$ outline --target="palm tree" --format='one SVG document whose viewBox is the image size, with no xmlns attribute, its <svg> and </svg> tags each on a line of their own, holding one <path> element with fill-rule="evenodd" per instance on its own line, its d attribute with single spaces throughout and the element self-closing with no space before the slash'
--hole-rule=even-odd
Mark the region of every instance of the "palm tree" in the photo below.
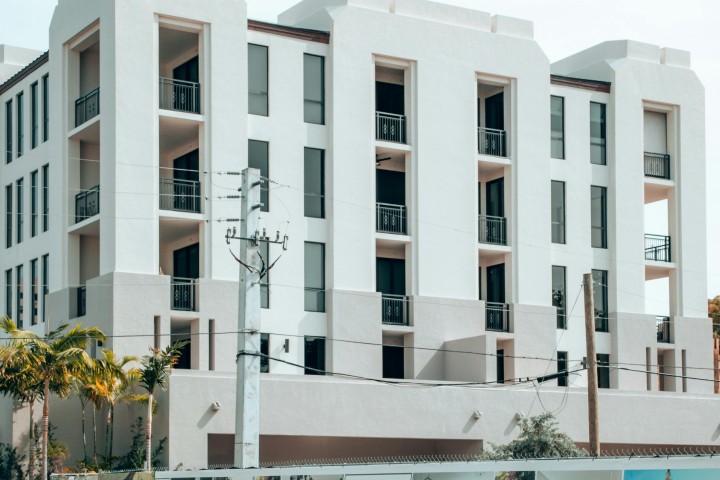
<svg viewBox="0 0 720 480">
<path fill-rule="evenodd" d="M 34 333 L 17 328 L 13 320 L 5 319 L 0 324 L 1 328 L 10 336 L 9 346 L 15 348 L 23 346 L 29 349 L 36 360 L 39 377 L 42 382 L 43 413 L 42 424 L 42 467 L 41 476 L 42 480 L 47 480 L 48 470 L 48 434 L 50 406 L 49 397 L 51 391 L 62 398 L 69 394 L 73 375 L 84 365 L 89 365 L 91 360 L 85 349 L 90 339 L 105 340 L 103 333 L 97 328 L 83 328 L 80 323 L 65 333 L 69 325 L 65 324 L 49 332 L 46 337 L 40 337 Z"/>
<path fill-rule="evenodd" d="M 93 413 L 93 461 L 97 464 L 96 451 L 96 445 L 97 441 L 96 430 L 96 412 L 101 406 L 101 400 L 96 387 L 96 381 L 98 365 L 93 359 L 90 365 L 84 365 L 74 374 L 74 387 L 81 404 L 81 425 L 83 445 L 83 458 L 84 462 L 88 462 L 86 432 L 86 424 L 85 411 L 88 403 L 92 405 Z"/>
<path fill-rule="evenodd" d="M 139 380 L 140 385 L 147 391 L 146 446 L 146 454 L 145 467 L 146 471 L 150 471 L 152 467 L 151 451 L 152 427 L 152 416 L 154 396 L 155 391 L 159 388 L 165 391 L 172 370 L 182 353 L 183 347 L 190 343 L 187 341 L 178 341 L 163 349 L 150 348 L 150 354 L 142 357 Z"/>
</svg>

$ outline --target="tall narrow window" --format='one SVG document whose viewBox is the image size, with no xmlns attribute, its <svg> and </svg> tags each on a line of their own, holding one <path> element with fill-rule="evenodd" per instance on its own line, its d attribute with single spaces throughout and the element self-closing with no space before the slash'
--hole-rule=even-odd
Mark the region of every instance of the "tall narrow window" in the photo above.
<svg viewBox="0 0 720 480">
<path fill-rule="evenodd" d="M 17 243 L 21 243 L 23 241 L 23 237 L 24 223 L 23 219 L 24 203 L 24 179 L 18 179 L 16 183 L 16 239 Z"/>
<path fill-rule="evenodd" d="M 13 109 L 12 100 L 6 101 L 5 110 L 5 118 L 6 130 L 5 134 L 6 140 L 6 154 L 5 152 L 6 163 L 11 163 L 13 158 Z"/>
<path fill-rule="evenodd" d="M 319 243 L 305 242 L 304 253 L 304 261 L 305 311 L 316 312 L 325 312 L 325 244 Z"/>
<path fill-rule="evenodd" d="M 552 266 L 552 304 L 557 308 L 557 328 L 562 329 L 567 329 L 566 303 L 566 269 L 562 266 Z"/>
<path fill-rule="evenodd" d="M 308 337 L 310 336 L 304 338 L 305 348 L 304 353 L 305 375 L 325 375 L 325 337 Z"/>
<path fill-rule="evenodd" d="M 31 287 L 32 303 L 31 324 L 35 326 L 38 322 L 38 318 L 39 304 L 38 306 L 39 297 L 38 258 L 31 260 Z"/>
<path fill-rule="evenodd" d="M 36 170 L 31 173 L 31 236 L 34 237 L 37 235 L 38 199 L 38 171 Z"/>
<path fill-rule="evenodd" d="M 610 371 L 609 364 L 610 358 L 609 354 L 597 354 L 597 368 L 598 388 L 610 389 Z"/>
<path fill-rule="evenodd" d="M 42 99 L 43 131 L 42 135 L 43 139 L 43 142 L 47 141 L 49 137 L 49 75 L 42 76 Z"/>
<path fill-rule="evenodd" d="M 42 218 L 43 232 L 48 231 L 49 227 L 49 165 L 45 164 L 42 168 Z"/>
<path fill-rule="evenodd" d="M 553 243 L 565 244 L 565 182 L 557 181 L 551 181 L 551 234 Z"/>
<path fill-rule="evenodd" d="M 269 334 L 265 333 L 261 333 L 260 344 L 260 352 L 262 355 L 260 358 L 260 373 L 269 373 Z"/>
<path fill-rule="evenodd" d="M 41 321 L 45 323 L 46 313 L 46 308 L 47 296 L 49 292 L 49 254 L 45 254 L 42 258 L 42 276 L 41 311 Z"/>
<path fill-rule="evenodd" d="M 591 186 L 591 245 L 595 248 L 607 248 L 607 200 L 606 187 Z"/>
<path fill-rule="evenodd" d="M 566 351 L 557 351 L 557 369 L 558 373 L 567 372 L 567 361 L 568 355 Z M 568 380 L 567 376 L 558 376 L 558 385 L 563 387 L 568 385 Z"/>
<path fill-rule="evenodd" d="M 551 158 L 564 159 L 564 97 L 551 96 Z"/>
<path fill-rule="evenodd" d="M 39 137 L 38 133 L 39 126 L 38 109 L 39 105 L 38 100 L 38 82 L 34 82 L 31 86 L 31 148 L 33 149 L 37 147 Z"/>
<path fill-rule="evenodd" d="M 304 122 L 323 125 L 325 123 L 324 100 L 324 57 L 307 54 L 304 54 Z"/>
<path fill-rule="evenodd" d="M 17 157 L 21 157 L 24 152 L 24 93 L 21 92 L 16 96 L 17 104 L 16 106 L 17 110 L 16 118 L 17 122 Z"/>
<path fill-rule="evenodd" d="M 24 309 L 23 288 L 24 284 L 23 273 L 23 266 L 21 265 L 16 267 L 16 323 L 19 328 L 23 328 L 24 314 Z"/>
<path fill-rule="evenodd" d="M 593 289 L 593 296 L 595 315 L 595 330 L 601 332 L 608 332 L 608 317 L 609 313 L 608 304 L 608 272 L 605 270 L 596 270 L 592 269 Z"/>
<path fill-rule="evenodd" d="M 268 47 L 254 44 L 248 44 L 248 113 L 256 115 L 268 116 L 269 112 L 268 103 Z"/>
<path fill-rule="evenodd" d="M 268 142 L 253 140 L 248 140 L 248 164 L 249 168 L 255 168 L 260 170 L 260 176 L 266 179 L 269 178 L 269 146 Z M 269 210 L 269 194 L 267 181 L 265 182 L 260 195 L 262 206 L 261 211 L 268 212 Z"/>
<path fill-rule="evenodd" d="M 325 218 L 324 203 L 324 151 L 319 149 L 305 148 L 304 159 L 304 214 L 306 217 Z"/>
<path fill-rule="evenodd" d="M 269 309 L 269 292 L 270 274 L 269 270 L 261 280 L 260 279 L 261 308 Z M 269 257 L 269 242 L 259 242 L 259 252 L 264 260 L 265 265 L 270 265 L 271 263 Z"/>
<path fill-rule="evenodd" d="M 8 318 L 12 318 L 12 290 L 13 286 L 12 279 L 12 269 L 8 269 L 5 273 L 5 314 Z"/>
<path fill-rule="evenodd" d="M 591 163 L 601 165 L 606 165 L 606 105 L 600 103 L 590 102 L 590 129 Z"/>
<path fill-rule="evenodd" d="M 6 248 L 10 248 L 12 246 L 12 242 L 13 238 L 12 233 L 13 225 L 12 227 L 13 219 L 13 192 L 12 185 L 7 185 L 5 189 L 5 199 L 6 239 Z"/>
</svg>

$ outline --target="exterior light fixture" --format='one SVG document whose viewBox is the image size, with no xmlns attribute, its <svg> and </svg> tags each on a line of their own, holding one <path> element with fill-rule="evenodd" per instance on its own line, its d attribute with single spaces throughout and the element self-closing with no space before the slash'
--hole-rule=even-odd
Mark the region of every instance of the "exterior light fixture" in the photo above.
<svg viewBox="0 0 720 480">
<path fill-rule="evenodd" d="M 213 402 L 211 406 L 212 410 L 215 412 L 219 411 L 222 407 L 222 404 L 218 402 Z"/>
</svg>

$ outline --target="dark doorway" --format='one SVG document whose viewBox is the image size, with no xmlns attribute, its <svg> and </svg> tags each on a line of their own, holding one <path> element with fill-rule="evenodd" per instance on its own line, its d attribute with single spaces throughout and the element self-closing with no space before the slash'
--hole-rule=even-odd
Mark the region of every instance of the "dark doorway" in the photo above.
<svg viewBox="0 0 720 480">
<path fill-rule="evenodd" d="M 404 206 L 405 204 L 405 173 L 396 171 L 376 169 L 376 202 Z"/>
<path fill-rule="evenodd" d="M 487 291 L 487 302 L 500 303 L 505 303 L 505 264 L 498 264 L 486 268 L 487 272 L 487 281 L 486 285 Z"/>
<path fill-rule="evenodd" d="M 381 112 L 399 115 L 404 115 L 404 86 L 402 85 L 382 82 L 376 82 L 376 111 Z"/>
<path fill-rule="evenodd" d="M 504 130 L 504 93 L 501 92 L 485 99 L 485 127 L 488 128 L 500 130 Z"/>
<path fill-rule="evenodd" d="M 200 201 L 199 166 L 199 151 L 195 150 L 173 160 L 173 209 L 182 211 L 199 212 Z"/>
<path fill-rule="evenodd" d="M 173 251 L 173 277 L 177 277 L 189 279 L 195 279 L 199 278 L 199 243 L 198 243 Z"/>
<path fill-rule="evenodd" d="M 401 259 L 377 258 L 376 265 L 376 290 L 382 293 L 392 295 L 405 295 L 405 261 Z"/>
<path fill-rule="evenodd" d="M 199 83 L 199 57 L 196 56 L 188 61 L 173 69 L 173 79 L 185 81 Z"/>
<path fill-rule="evenodd" d="M 498 178 L 498 179 L 488 182 L 486 186 L 486 215 L 497 217 L 504 217 L 504 178 Z"/>
<path fill-rule="evenodd" d="M 405 378 L 404 373 L 404 347 L 397 345 L 383 345 L 383 378 L 391 378 L 400 379 Z"/>
<path fill-rule="evenodd" d="M 497 352 L 497 358 L 496 356 L 497 364 L 496 372 L 497 378 L 497 383 L 505 383 L 505 367 L 504 363 L 505 359 L 504 354 L 504 349 L 498 349 Z"/>
</svg>

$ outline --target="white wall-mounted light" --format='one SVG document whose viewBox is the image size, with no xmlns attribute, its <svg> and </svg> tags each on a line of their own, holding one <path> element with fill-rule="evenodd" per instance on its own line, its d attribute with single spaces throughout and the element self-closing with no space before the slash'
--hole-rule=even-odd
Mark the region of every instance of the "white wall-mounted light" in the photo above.
<svg viewBox="0 0 720 480">
<path fill-rule="evenodd" d="M 213 402 L 211 406 L 212 410 L 216 412 L 220 410 L 222 408 L 222 404 L 218 402 Z"/>
<path fill-rule="evenodd" d="M 481 418 L 482 414 L 482 412 L 478 410 L 475 410 L 473 413 L 473 418 L 476 419 L 476 420 Z"/>
<path fill-rule="evenodd" d="M 517 412 L 515 415 L 515 419 L 518 421 L 520 421 L 525 418 L 525 414 L 521 412 Z"/>
</svg>

